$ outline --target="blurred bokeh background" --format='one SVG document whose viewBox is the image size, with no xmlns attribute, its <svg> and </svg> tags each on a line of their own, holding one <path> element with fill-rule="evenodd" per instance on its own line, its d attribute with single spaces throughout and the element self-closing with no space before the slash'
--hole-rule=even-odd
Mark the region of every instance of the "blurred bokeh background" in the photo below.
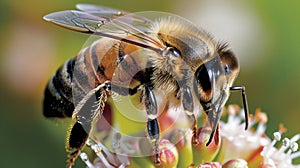
<svg viewBox="0 0 300 168">
<path fill-rule="evenodd" d="M 0 54 L 0 108 L 1 112 L 0 123 L 0 140 L 1 144 L 0 167 L 50 167 L 64 167 L 66 156 L 64 147 L 65 133 L 68 125 L 61 122 L 46 120 L 42 115 L 42 108 L 43 90 L 49 78 L 62 63 L 77 53 L 89 36 L 60 28 L 44 21 L 42 16 L 51 12 L 67 9 L 74 9 L 76 3 L 89 3 L 118 8 L 133 12 L 149 10 L 170 12 L 183 16 L 212 33 L 216 38 L 228 41 L 240 59 L 241 71 L 235 85 L 245 85 L 247 89 L 248 101 L 252 114 L 257 107 L 267 112 L 269 119 L 267 132 L 270 137 L 278 128 L 279 123 L 283 123 L 287 128 L 286 136 L 291 136 L 299 132 L 300 96 L 300 1 L 285 1 L 259 0 L 249 1 L 227 0 L 222 2 L 215 0 L 192 0 L 188 1 L 170 0 L 154 0 L 150 1 L 132 0 L 115 1 L 109 0 L 81 0 L 63 1 L 59 0 L 45 1 L 34 1 L 0 0 L 0 35 L 1 39 Z M 240 93 L 233 93 L 228 103 L 241 104 Z M 80 163 L 75 167 L 84 167 Z"/>
</svg>

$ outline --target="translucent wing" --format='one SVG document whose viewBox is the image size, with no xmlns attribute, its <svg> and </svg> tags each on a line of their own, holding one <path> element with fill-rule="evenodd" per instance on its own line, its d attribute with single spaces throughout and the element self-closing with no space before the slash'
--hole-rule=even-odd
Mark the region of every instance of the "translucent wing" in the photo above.
<svg viewBox="0 0 300 168">
<path fill-rule="evenodd" d="M 76 8 L 82 11 L 84 11 L 90 13 L 101 15 L 111 15 L 112 17 L 116 17 L 123 16 L 129 14 L 128 12 L 120 10 L 110 8 L 101 6 L 98 6 L 90 4 L 78 4 L 77 3 Z"/>
<path fill-rule="evenodd" d="M 151 30 L 152 23 L 153 21 L 145 17 L 134 14 L 132 14 L 122 10 L 114 9 L 106 7 L 89 4 L 77 4 L 76 7 L 78 9 L 85 12 L 95 15 L 103 17 L 113 18 L 117 18 L 120 17 L 122 21 L 135 27 L 144 32 L 150 32 Z M 122 16 L 127 16 L 125 17 L 121 17 Z"/>
<path fill-rule="evenodd" d="M 78 11 L 72 10 L 67 10 L 65 11 L 61 11 L 52 13 L 47 15 L 43 17 L 45 20 L 66 28 L 76 31 L 87 33 L 92 33 L 96 31 L 96 29 L 100 28 L 105 22 L 109 22 L 109 20 L 105 18 L 103 18 L 86 13 Z"/>
<path fill-rule="evenodd" d="M 152 20 L 149 19 L 144 17 L 128 13 L 128 12 L 122 10 L 114 9 L 106 7 L 88 4 L 77 4 L 76 7 L 78 9 L 85 12 L 93 14 L 99 16 L 104 16 L 112 18 L 114 18 L 127 15 L 127 16 L 123 18 L 126 19 L 126 22 L 138 27 L 144 30 L 145 31 L 149 30 L 152 23 Z"/>
<path fill-rule="evenodd" d="M 112 13 L 117 13 L 117 10 L 112 9 L 108 8 L 95 6 L 91 5 L 81 5 L 80 8 L 91 11 L 96 11 L 91 9 L 97 8 L 97 14 L 89 13 L 91 12 L 71 10 L 61 11 L 49 14 L 43 17 L 44 19 L 58 25 L 68 29 L 89 34 L 93 34 L 101 36 L 107 37 L 126 42 L 146 48 L 150 49 L 157 52 L 162 52 L 164 45 L 150 35 L 146 32 L 133 25 L 133 18 L 138 18 L 132 14 L 125 15 L 121 17 L 118 17 Z M 101 14 L 101 9 L 103 10 Z M 139 19 L 142 20 L 142 17 Z"/>
</svg>

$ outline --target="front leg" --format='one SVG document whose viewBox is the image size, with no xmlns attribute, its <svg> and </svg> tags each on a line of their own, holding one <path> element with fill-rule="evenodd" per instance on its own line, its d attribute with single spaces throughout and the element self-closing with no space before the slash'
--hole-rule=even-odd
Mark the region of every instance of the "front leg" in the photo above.
<svg viewBox="0 0 300 168">
<path fill-rule="evenodd" d="M 181 91 L 181 95 L 182 103 L 185 113 L 189 116 L 187 117 L 192 117 L 193 121 L 192 130 L 192 143 L 196 145 L 199 143 L 198 140 L 197 136 L 198 124 L 196 116 L 194 113 L 194 106 L 192 94 L 189 86 L 183 86 L 182 90 Z"/>
<path fill-rule="evenodd" d="M 100 85 L 94 89 L 87 93 L 87 94 L 78 104 L 75 108 L 72 118 L 77 120 L 67 135 L 66 148 L 69 153 L 67 163 L 67 167 L 70 168 L 73 166 L 76 159 L 79 155 L 81 151 L 84 147 L 87 140 L 91 132 L 93 121 L 101 117 L 104 110 L 105 104 L 107 100 L 108 93 L 111 89 L 111 85 L 109 81 L 105 83 Z"/>
<path fill-rule="evenodd" d="M 150 88 L 149 86 L 145 86 L 144 89 L 142 96 L 142 101 L 145 105 L 146 110 L 148 118 L 147 125 L 147 130 L 149 138 L 152 141 L 154 141 L 155 162 L 155 164 L 160 164 L 159 151 L 159 147 L 158 149 L 160 135 L 159 124 L 157 120 L 157 104 L 156 99 L 153 92 Z"/>
</svg>

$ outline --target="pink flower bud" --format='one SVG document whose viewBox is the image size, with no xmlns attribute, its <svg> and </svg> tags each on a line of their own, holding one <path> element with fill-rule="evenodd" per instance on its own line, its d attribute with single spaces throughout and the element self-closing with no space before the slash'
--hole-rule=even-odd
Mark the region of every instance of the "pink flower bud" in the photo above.
<svg viewBox="0 0 300 168">
<path fill-rule="evenodd" d="M 227 161 L 223 166 L 222 168 L 248 168 L 247 163 L 245 160 L 241 159 L 234 159 Z"/>
<path fill-rule="evenodd" d="M 173 131 L 172 131 L 170 135 L 169 136 L 170 141 L 175 145 L 177 149 L 179 154 L 179 158 L 178 167 L 186 167 L 190 166 L 193 161 L 192 146 L 191 139 L 192 133 L 191 129 L 178 129 Z"/>
<path fill-rule="evenodd" d="M 160 156 L 161 163 L 158 165 L 156 166 L 159 168 L 170 168 L 177 167 L 178 161 L 179 159 L 178 152 L 174 144 L 172 144 L 169 140 L 163 139 L 162 139 L 159 144 Z"/>
<path fill-rule="evenodd" d="M 198 145 L 193 145 L 193 159 L 195 164 L 198 165 L 204 162 L 208 162 L 213 160 L 216 156 L 220 148 L 221 143 L 221 139 L 218 130 L 216 132 L 211 143 L 210 143 L 207 147 L 206 144 L 208 141 L 212 131 L 213 130 L 209 127 L 202 127 L 198 129 L 198 134 L 197 136 L 199 143 Z"/>
<path fill-rule="evenodd" d="M 197 167 L 198 168 L 222 168 L 222 166 L 220 162 L 206 162 L 202 164 Z"/>
</svg>

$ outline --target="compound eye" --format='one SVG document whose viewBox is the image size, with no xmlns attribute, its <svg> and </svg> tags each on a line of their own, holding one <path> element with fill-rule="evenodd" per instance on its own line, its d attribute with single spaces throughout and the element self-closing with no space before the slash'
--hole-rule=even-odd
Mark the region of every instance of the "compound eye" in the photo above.
<svg viewBox="0 0 300 168">
<path fill-rule="evenodd" d="M 212 86 L 211 85 L 211 78 L 205 65 L 204 63 L 203 65 L 202 65 L 197 69 L 195 74 L 195 78 L 198 84 L 200 84 L 201 87 L 204 92 L 208 92 L 211 91 Z"/>
</svg>

